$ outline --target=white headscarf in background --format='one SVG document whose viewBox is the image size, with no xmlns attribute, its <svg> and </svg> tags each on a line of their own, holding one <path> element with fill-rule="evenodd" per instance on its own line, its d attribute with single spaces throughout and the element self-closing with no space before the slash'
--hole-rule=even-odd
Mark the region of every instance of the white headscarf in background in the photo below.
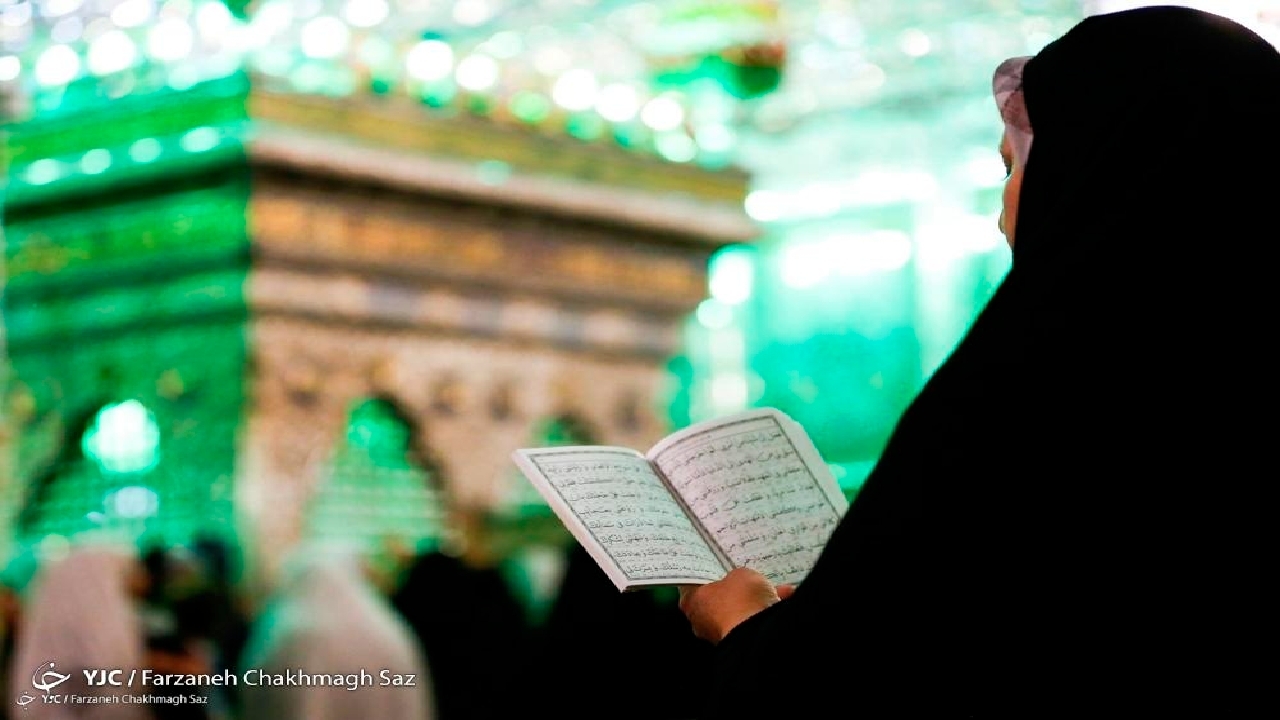
<svg viewBox="0 0 1280 720">
<path fill-rule="evenodd" d="M 993 76 L 993 93 L 1013 152 L 1015 167 L 1024 167 L 1029 156 L 1033 138 L 1033 131 L 1028 114 L 1022 89 L 1023 70 L 1030 57 L 1022 56 L 1007 59 L 998 66 Z"/>
<path fill-rule="evenodd" d="M 371 676 L 373 685 L 352 690 L 336 687 L 242 687 L 243 720 L 350 720 L 354 718 L 383 718 L 399 720 L 428 720 L 433 716 L 430 680 L 426 662 L 410 629 L 385 598 L 378 594 L 368 579 L 359 555 L 350 549 L 314 548 L 303 551 L 284 568 L 282 581 L 275 597 L 255 622 L 240 669 L 242 679 L 245 672 L 359 675 L 363 671 Z M 381 686 L 381 670 L 406 677 L 411 674 L 416 687 Z"/>
<path fill-rule="evenodd" d="M 32 697 L 17 714 L 31 720 L 140 720 L 151 717 L 145 706 L 127 703 L 95 704 L 47 704 L 40 698 L 47 692 L 33 686 L 33 675 L 42 670 L 70 676 L 46 693 L 52 695 L 124 695 L 142 692 L 124 687 L 88 687 L 82 670 L 119 669 L 125 674 L 143 667 L 145 639 L 129 587 L 130 574 L 138 569 L 135 556 L 126 549 L 103 545 L 86 545 L 71 549 L 66 556 L 38 569 L 26 599 L 10 675 L 9 702 Z M 46 683 L 56 676 L 45 676 Z"/>
</svg>

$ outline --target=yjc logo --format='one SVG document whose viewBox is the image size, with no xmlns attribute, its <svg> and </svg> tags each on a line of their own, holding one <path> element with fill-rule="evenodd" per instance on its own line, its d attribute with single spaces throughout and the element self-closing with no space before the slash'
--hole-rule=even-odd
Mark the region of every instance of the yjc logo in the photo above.
<svg viewBox="0 0 1280 720">
<path fill-rule="evenodd" d="M 35 689 L 43 691 L 47 697 L 49 691 L 59 686 L 72 676 L 56 672 L 56 664 L 52 661 L 48 661 L 37 668 L 31 677 L 31 684 Z M 23 692 L 17 700 L 17 704 L 24 707 L 38 698 Z"/>
</svg>

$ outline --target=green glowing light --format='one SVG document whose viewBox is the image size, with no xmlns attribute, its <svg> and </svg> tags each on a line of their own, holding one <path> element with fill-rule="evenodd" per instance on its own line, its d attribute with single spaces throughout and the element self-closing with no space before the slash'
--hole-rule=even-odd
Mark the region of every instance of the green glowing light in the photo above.
<svg viewBox="0 0 1280 720">
<path fill-rule="evenodd" d="M 603 136 L 606 129 L 605 123 L 598 115 L 583 113 L 571 117 L 566 124 L 566 130 L 570 136 L 583 140 L 593 140 Z"/>
<path fill-rule="evenodd" d="M 155 467 L 160 458 L 160 436 L 159 429 L 152 414 L 146 407 L 136 400 L 131 400 L 107 406 L 99 412 L 90 429 L 83 438 L 83 448 L 85 455 L 95 461 L 103 472 L 122 474 L 145 472 Z"/>
<path fill-rule="evenodd" d="M 220 133 L 216 128 L 208 127 L 199 127 L 191 130 L 184 134 L 180 140 L 180 146 L 188 152 L 196 153 L 210 150 L 216 147 L 221 139 Z"/>
<path fill-rule="evenodd" d="M 162 151 L 162 145 L 156 138 L 140 138 L 132 143 L 129 148 L 129 155 L 132 160 L 137 163 L 142 164 L 150 163 L 158 158 Z"/>
<path fill-rule="evenodd" d="M 421 548 L 436 543 L 442 530 L 443 514 L 432 467 L 424 467 L 413 451 L 413 428 L 398 409 L 385 401 L 374 399 L 359 403 L 349 415 L 346 440 L 335 452 L 327 467 L 326 480 L 308 511 L 308 534 L 315 538 L 340 539 L 373 545 L 389 537 L 401 539 Z"/>
<path fill-rule="evenodd" d="M 709 290 L 714 299 L 726 305 L 739 305 L 751 298 L 754 272 L 754 260 L 750 249 L 733 246 L 715 253 L 709 265 Z"/>
<path fill-rule="evenodd" d="M 46 158 L 30 163 L 25 172 L 26 181 L 32 185 L 43 185 L 51 183 L 61 178 L 65 174 L 62 165 L 59 161 L 50 158 Z"/>
<path fill-rule="evenodd" d="M 155 515 L 159 512 L 160 500 L 158 494 L 152 489 L 141 486 L 127 486 L 119 489 L 110 494 L 106 502 L 107 507 L 116 515 L 123 518 L 142 518 Z"/>
<path fill-rule="evenodd" d="M 692 161 L 697 156 L 697 146 L 693 139 L 681 132 L 672 132 L 658 135 L 655 140 L 655 146 L 660 155 L 669 161 L 682 163 Z"/>
<path fill-rule="evenodd" d="M 701 325 L 709 329 L 723 329 L 729 327 L 733 321 L 733 313 L 731 307 L 713 298 L 709 298 L 700 303 L 696 311 L 696 318 Z"/>
<path fill-rule="evenodd" d="M 84 173 L 90 175 L 100 174 L 108 169 L 111 164 L 111 154 L 107 149 L 98 148 L 89 151 L 85 153 L 80 162 L 80 170 Z"/>
<path fill-rule="evenodd" d="M 551 109 L 551 103 L 545 96 L 532 92 L 523 92 L 515 95 L 512 99 L 510 106 L 512 113 L 520 120 L 529 123 L 539 123 L 547 117 Z"/>
</svg>

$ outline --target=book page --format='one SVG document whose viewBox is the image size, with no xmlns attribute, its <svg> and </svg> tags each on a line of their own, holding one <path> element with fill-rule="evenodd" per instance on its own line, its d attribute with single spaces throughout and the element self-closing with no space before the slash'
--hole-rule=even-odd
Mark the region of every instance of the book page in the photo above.
<svg viewBox="0 0 1280 720">
<path fill-rule="evenodd" d="M 734 566 L 747 566 L 760 572 L 776 584 L 797 583 L 807 574 L 848 505 L 829 469 L 802 428 L 778 410 L 762 409 L 692 426 L 663 440 L 648 454 Z"/>
<path fill-rule="evenodd" d="M 647 584 L 699 584 L 721 579 L 727 570 L 646 459 L 636 451 L 623 448 L 577 446 L 518 450 L 512 457 L 543 494 L 562 521 L 609 574 L 620 589 Z"/>
</svg>

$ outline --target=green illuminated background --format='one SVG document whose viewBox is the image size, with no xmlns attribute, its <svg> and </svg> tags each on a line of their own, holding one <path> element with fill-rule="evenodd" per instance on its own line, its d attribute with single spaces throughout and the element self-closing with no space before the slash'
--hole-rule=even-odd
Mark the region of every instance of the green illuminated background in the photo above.
<svg viewBox="0 0 1280 720">
<path fill-rule="evenodd" d="M 250 87 L 373 101 L 382 96 L 413 97 L 426 113 L 474 115 L 714 168 L 739 165 L 754 177 L 745 209 L 762 227 L 758 242 L 725 250 L 713 259 L 708 298 L 688 320 L 684 353 L 669 360 L 672 392 L 661 401 L 673 427 L 750 405 L 777 405 L 806 425 L 850 492 L 855 492 L 901 410 L 948 351 L 1008 267 L 995 222 L 1003 173 L 995 148 L 1000 131 L 988 93 L 990 71 L 1004 57 L 1032 53 L 1087 13 L 1140 3 L 1080 3 L 1075 0 L 360 0 L 0 0 L 0 109 L 5 121 L 3 372 L 2 526 L 18 541 L 99 529 L 164 532 L 177 541 L 194 531 L 232 531 L 231 487 L 247 377 L 245 280 L 250 258 L 245 212 L 249 188 L 242 142 L 253 127 L 246 101 Z M 397 409 L 372 397 L 351 409 L 350 430 L 327 466 L 332 477 L 310 516 L 318 534 L 338 526 L 369 535 L 436 511 L 429 461 L 406 462 L 407 425 Z M 368 512 L 352 500 L 368 488 L 404 514 Z M 1273 33 L 1275 4 L 1262 2 L 1249 18 Z M 427 525 L 414 538 L 429 543 L 437 528 Z"/>
</svg>

